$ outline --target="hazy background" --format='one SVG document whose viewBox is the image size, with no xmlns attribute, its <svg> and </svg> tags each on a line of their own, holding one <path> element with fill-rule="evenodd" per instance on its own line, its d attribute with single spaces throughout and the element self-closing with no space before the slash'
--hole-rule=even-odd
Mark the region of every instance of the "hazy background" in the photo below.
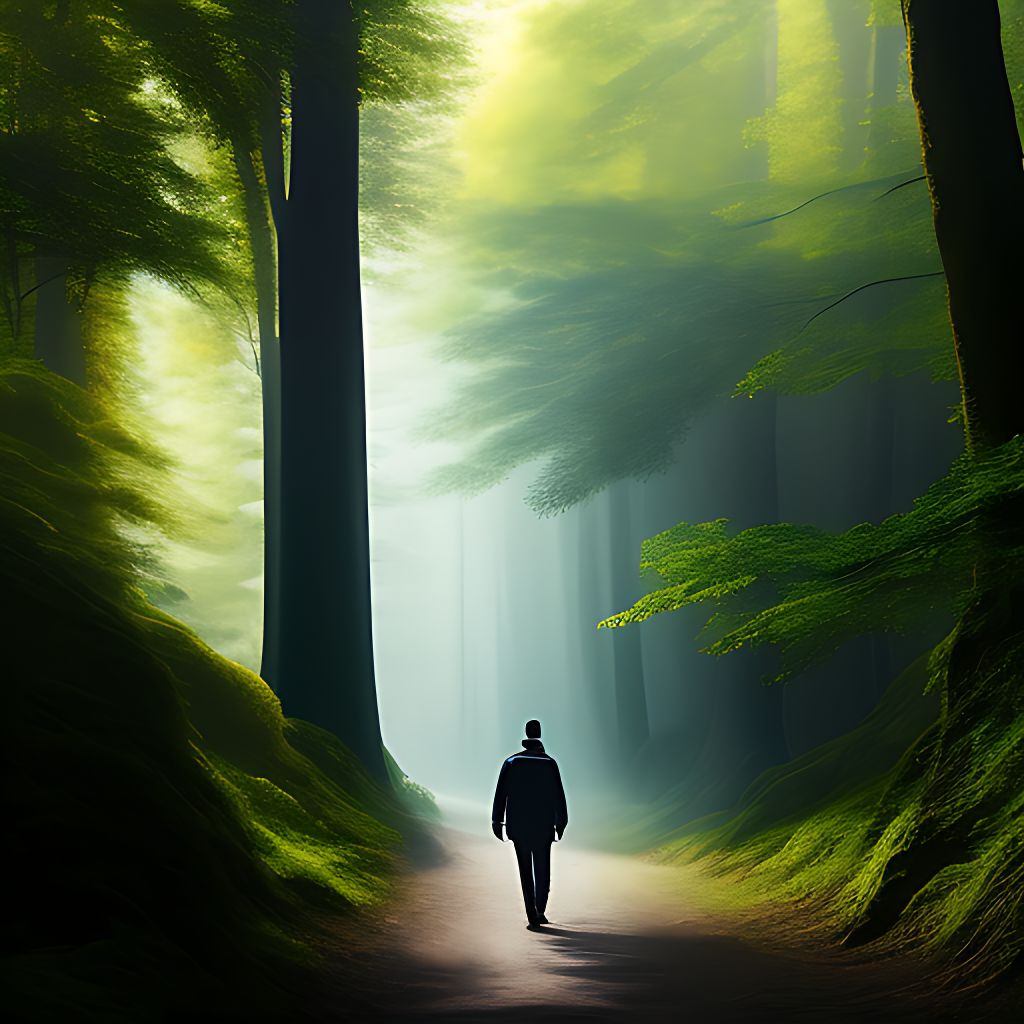
<svg viewBox="0 0 1024 1024">
<path fill-rule="evenodd" d="M 777 699 L 778 727 L 763 720 L 764 654 L 713 659 L 698 652 L 701 616 L 693 608 L 633 626 L 630 644 L 595 624 L 640 595 L 639 543 L 678 522 L 728 517 L 741 526 L 786 519 L 837 530 L 907 508 L 960 450 L 960 429 L 946 422 L 958 395 L 929 348 L 893 354 L 886 348 L 885 317 L 942 311 L 939 290 L 872 291 L 803 332 L 805 315 L 873 277 L 924 272 L 937 265 L 924 188 L 907 186 L 884 208 L 873 197 L 920 170 L 895 4 L 823 0 L 561 0 L 460 5 L 474 58 L 465 85 L 446 107 L 364 112 L 365 138 L 397 140 L 401 159 L 386 170 L 418 197 L 418 215 L 397 236 L 378 229 L 397 215 L 367 200 L 364 298 L 367 344 L 374 618 L 378 690 L 385 742 L 410 777 L 443 794 L 487 800 L 502 757 L 517 749 L 525 720 L 536 716 L 580 808 L 609 791 L 640 805 L 674 786 L 691 814 L 723 807 L 766 765 L 845 732 L 871 709 L 889 679 L 927 645 L 923 638 L 865 638 L 787 686 Z M 160 600 L 228 656 L 258 670 L 262 581 L 260 399 L 251 351 L 201 309 L 165 288 L 140 279 L 131 304 L 143 356 L 134 370 L 140 413 L 176 460 L 176 478 L 192 500 L 191 534 L 159 542 L 171 589 Z M 781 368 L 768 389 L 732 397 L 735 386 L 763 357 L 795 336 L 802 367 L 840 385 L 825 395 L 792 383 Z M 595 493 L 560 514 L 539 515 L 523 499 L 554 461 L 590 475 Z M 625 750 L 615 700 L 625 670 L 637 680 L 650 737 Z M 785 210 L 830 189 L 877 179 L 875 187 L 840 193 L 762 229 L 737 226 Z M 441 479 L 481 494 L 437 493 L 438 470 L 461 466 Z M 630 454 L 649 447 L 658 472 Z M 368 143 L 364 181 L 379 172 Z M 874 242 L 895 215 L 894 241 Z M 631 418 L 611 421 L 626 394 Z M 606 326 L 618 315 L 629 326 L 616 334 Z M 872 369 L 857 364 L 871 350 L 879 357 Z"/>
</svg>

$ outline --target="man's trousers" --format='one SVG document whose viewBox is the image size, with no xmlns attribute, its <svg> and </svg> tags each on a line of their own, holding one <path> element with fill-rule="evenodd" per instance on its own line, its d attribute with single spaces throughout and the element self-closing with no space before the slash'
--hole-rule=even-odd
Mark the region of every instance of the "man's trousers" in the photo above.
<svg viewBox="0 0 1024 1024">
<path fill-rule="evenodd" d="M 532 922 L 545 912 L 550 886 L 550 864 L 552 837 L 534 840 L 513 840 L 518 864 L 525 906 L 528 919 Z"/>
</svg>

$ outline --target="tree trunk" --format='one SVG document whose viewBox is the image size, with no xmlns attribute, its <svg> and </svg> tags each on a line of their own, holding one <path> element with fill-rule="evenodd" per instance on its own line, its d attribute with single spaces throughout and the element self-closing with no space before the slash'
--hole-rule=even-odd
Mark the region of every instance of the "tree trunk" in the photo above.
<svg viewBox="0 0 1024 1024">
<path fill-rule="evenodd" d="M 620 752 L 626 763 L 631 763 L 650 738 L 644 675 L 640 626 L 612 630 L 613 648 L 615 701 Z M 640 547 L 631 528 L 633 519 L 630 506 L 631 481 L 623 480 L 611 485 L 608 491 L 610 524 L 609 533 L 613 607 L 628 608 L 643 594 L 639 577 Z"/>
<path fill-rule="evenodd" d="M 892 378 L 883 377 L 871 383 L 872 392 L 868 433 L 870 478 L 872 483 L 870 505 L 866 519 L 877 523 L 894 512 L 894 476 L 895 414 Z M 874 698 L 879 699 L 893 680 L 890 633 L 874 633 L 870 635 L 871 657 L 871 675 L 874 685 Z"/>
<path fill-rule="evenodd" d="M 286 713 L 315 723 L 336 733 L 378 778 L 385 779 L 373 662 L 370 584 L 364 371 L 360 292 L 358 213 L 358 95 L 355 61 L 357 38 L 349 6 L 332 0 L 300 0 L 298 56 L 292 80 L 292 133 L 289 189 L 279 233 L 281 353 L 281 525 L 279 691 Z"/>
<path fill-rule="evenodd" d="M 579 619 L 578 631 L 581 671 L 587 682 L 587 695 L 597 722 L 598 745 L 616 749 L 618 731 L 614 703 L 614 657 L 609 655 L 605 637 L 596 629 L 596 623 L 608 614 L 608 609 L 614 607 L 611 597 L 610 572 L 603 507 L 599 497 L 579 506 L 579 528 L 576 545 Z"/>
<path fill-rule="evenodd" d="M 277 268 L 274 233 L 270 206 L 272 190 L 280 188 L 279 200 L 283 203 L 283 183 L 279 186 L 267 173 L 264 182 L 259 173 L 260 155 L 251 151 L 246 139 L 234 139 L 233 146 L 235 165 L 242 187 L 247 227 L 252 252 L 257 306 L 263 422 L 264 564 L 264 601 L 261 676 L 272 688 L 277 686 L 280 619 L 281 472 L 280 401 L 280 348 L 277 330 Z M 280 123 L 275 128 L 280 149 Z"/>
<path fill-rule="evenodd" d="M 838 62 L 842 78 L 841 89 L 842 138 L 839 162 L 841 172 L 851 172 L 861 165 L 864 159 L 867 140 L 867 127 L 865 115 L 867 106 L 868 76 L 872 40 L 867 28 L 870 5 L 864 0 L 827 0 L 828 13 L 833 25 L 838 51 Z"/>
<path fill-rule="evenodd" d="M 925 170 L 932 199 L 936 236 L 947 280 L 949 307 L 961 384 L 966 439 L 969 450 L 999 444 L 1024 430 L 1024 403 L 1020 399 L 1022 337 L 1019 287 L 1022 277 L 1021 240 L 1024 236 L 1024 175 L 1021 146 L 1002 51 L 997 0 L 980 0 L 967 6 L 956 0 L 903 0 L 912 88 L 920 122 Z"/>
<path fill-rule="evenodd" d="M 748 667 L 743 676 L 744 684 L 739 706 L 746 711 L 737 713 L 737 723 L 741 730 L 745 729 L 752 754 L 752 763 L 767 766 L 785 762 L 790 757 L 785 732 L 784 710 L 786 691 L 784 685 L 764 686 L 759 680 L 776 672 L 776 657 L 773 651 L 757 650 L 748 653 Z M 746 463 L 743 482 L 747 496 L 745 503 L 752 513 L 749 522 L 736 522 L 737 527 L 744 528 L 756 525 L 777 523 L 780 519 L 779 498 L 777 432 L 778 395 L 767 391 L 753 400 L 753 415 L 747 426 L 749 432 L 745 452 L 736 454 Z"/>
<path fill-rule="evenodd" d="M 871 65 L 871 95 L 869 109 L 868 141 L 867 145 L 869 160 L 875 161 L 889 144 L 891 129 L 879 115 L 887 108 L 895 106 L 898 100 L 899 62 L 906 49 L 905 35 L 898 25 L 876 25 L 873 29 Z"/>
<path fill-rule="evenodd" d="M 917 107 L 936 235 L 947 281 L 949 311 L 960 381 L 967 451 L 979 454 L 1024 432 L 1024 406 L 1018 393 L 1022 361 L 1021 303 L 1018 291 L 1024 272 L 1020 243 L 1024 235 L 1024 172 L 1021 143 L 1003 58 L 998 3 L 988 0 L 972 5 L 969 17 L 955 0 L 903 0 L 912 90 Z M 974 602 L 961 619 L 950 656 L 946 710 L 971 699 L 979 650 L 1004 642 L 1004 621 L 986 609 L 1020 602 L 1016 580 L 1001 580 L 1003 566 L 978 559 Z M 1001 510 L 993 510 L 981 528 L 996 534 L 1012 527 Z"/>
<path fill-rule="evenodd" d="M 1002 51 L 997 0 L 979 0 L 968 8 L 954 0 L 903 0 L 912 91 L 917 108 L 937 239 L 946 274 L 950 317 L 959 369 L 966 442 L 975 455 L 1016 436 L 1024 425 L 1024 408 L 1015 398 L 1020 364 L 1021 341 L 1018 287 L 1024 270 L 1019 245 L 1024 233 L 1024 173 L 1021 147 Z M 1019 631 L 1024 605 L 1024 586 L 983 554 L 976 565 L 976 587 L 954 630 L 948 655 L 942 717 L 920 754 L 904 769 L 917 775 L 926 761 L 926 787 L 919 799 L 923 811 L 915 826 L 913 841 L 889 859 L 882 882 L 863 919 L 846 941 L 853 944 L 870 941 L 895 925 L 907 904 L 943 867 L 962 861 L 980 824 L 1017 795 L 989 789 L 982 803 L 961 802 L 955 815 L 928 814 L 928 808 L 948 806 L 950 790 L 961 788 L 972 767 L 973 731 L 982 720 L 997 723 L 1017 713 L 1011 682 L 1019 678 L 1019 665 L 1007 664 L 1007 640 Z M 978 528 L 993 533 L 1020 530 L 1020 500 L 989 511 Z M 967 944 L 959 951 L 969 959 L 977 953 Z"/>
<path fill-rule="evenodd" d="M 86 381 L 86 368 L 81 307 L 77 300 L 68 295 L 67 282 L 70 266 L 66 259 L 59 257 L 35 257 L 36 287 L 34 345 L 35 356 L 50 370 L 84 388 Z"/>
</svg>

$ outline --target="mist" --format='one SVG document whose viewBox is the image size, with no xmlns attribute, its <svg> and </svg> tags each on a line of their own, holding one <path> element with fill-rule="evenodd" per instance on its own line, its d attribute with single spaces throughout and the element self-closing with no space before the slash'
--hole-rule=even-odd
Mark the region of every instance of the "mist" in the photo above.
<svg viewBox="0 0 1024 1024">
<path fill-rule="evenodd" d="M 737 528 L 787 520 L 838 531 L 899 512 L 943 473 L 962 446 L 958 431 L 944 422 L 957 388 L 933 341 L 881 349 L 901 319 L 943 318 L 942 293 L 928 283 L 882 284 L 800 329 L 807 317 L 862 283 L 936 265 L 927 196 L 920 184 L 877 198 L 912 172 L 918 157 L 897 28 L 867 16 L 869 5 L 609 3 L 476 5 L 472 27 L 473 71 L 443 118 L 427 104 L 404 111 L 397 137 L 407 152 L 387 172 L 429 198 L 430 213 L 389 249 L 372 205 L 364 211 L 367 261 L 364 277 L 375 665 L 383 738 L 405 772 L 437 794 L 485 803 L 502 757 L 516 749 L 527 718 L 541 719 L 546 743 L 562 757 L 573 804 L 598 807 L 609 795 L 629 813 L 672 792 L 673 815 L 695 816 L 727 807 L 761 771 L 846 732 L 870 712 L 887 686 L 935 637 L 864 637 L 784 687 L 766 688 L 771 652 L 716 659 L 700 653 L 703 618 L 692 609 L 613 632 L 596 626 L 655 586 L 638 572 L 641 542 L 678 522 L 728 518 Z M 146 416 L 173 456 L 193 506 L 196 537 L 160 548 L 176 597 L 159 599 L 228 656 L 259 670 L 261 575 L 251 542 L 261 508 L 255 371 L 243 343 L 183 299 L 140 282 L 134 299 Z M 367 108 L 363 179 L 374 183 L 381 138 L 395 141 L 395 115 Z M 802 376 L 790 383 L 788 345 L 797 347 Z M 770 219 L 828 190 L 805 210 Z M 875 338 L 880 315 L 889 335 Z"/>
</svg>

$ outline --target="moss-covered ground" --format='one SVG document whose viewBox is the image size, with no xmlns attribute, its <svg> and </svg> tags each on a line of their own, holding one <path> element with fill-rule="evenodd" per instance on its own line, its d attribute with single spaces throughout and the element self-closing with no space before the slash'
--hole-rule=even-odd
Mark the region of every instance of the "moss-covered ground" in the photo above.
<svg viewBox="0 0 1024 1024">
<path fill-rule="evenodd" d="M 929 667 L 920 661 L 894 683 L 876 711 L 859 729 L 761 777 L 733 812 L 692 823 L 663 838 L 653 856 L 663 863 L 697 863 L 729 880 L 732 901 L 770 925 L 856 948 L 877 959 L 905 953 L 925 958 L 934 983 L 953 992 L 1020 990 L 1024 940 L 1024 712 L 1019 691 L 1021 644 L 1013 635 L 968 700 L 953 706 L 922 694 Z M 948 642 L 932 653 L 932 665 L 947 654 Z"/>
<path fill-rule="evenodd" d="M 124 526 L 134 521 L 172 521 L 173 514 L 152 497 L 159 492 L 160 458 L 111 420 L 101 403 L 29 362 L 0 366 L 0 597 L 3 632 L 5 919 L 1 1010 L 7 1019 L 132 1021 L 200 1019 L 292 1019 L 318 968 L 310 908 L 351 909 L 375 904 L 385 896 L 403 850 L 402 832 L 416 831 L 409 802 L 367 777 L 351 754 L 329 734 L 283 716 L 277 699 L 258 677 L 210 649 L 190 631 L 148 603 L 136 584 L 146 553 L 131 547 Z M 408 791 L 425 808 L 426 797 Z"/>
</svg>

